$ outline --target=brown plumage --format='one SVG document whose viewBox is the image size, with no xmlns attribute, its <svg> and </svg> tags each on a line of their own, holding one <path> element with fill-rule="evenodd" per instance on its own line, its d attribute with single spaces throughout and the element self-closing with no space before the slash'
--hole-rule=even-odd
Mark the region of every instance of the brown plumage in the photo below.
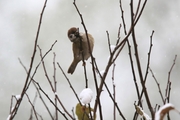
<svg viewBox="0 0 180 120">
<path fill-rule="evenodd" d="M 90 56 L 90 52 L 89 50 L 87 38 L 85 33 L 79 33 L 78 28 L 73 27 L 69 29 L 67 34 L 68 36 L 68 37 L 73 44 L 72 43 L 72 48 L 74 57 L 73 61 L 70 66 L 68 70 L 68 73 L 73 74 L 74 71 L 78 63 L 83 59 L 81 51 L 80 38 L 82 41 L 82 48 L 83 52 L 84 60 L 87 60 Z M 91 34 L 88 34 L 88 35 L 90 46 L 91 53 L 93 51 L 94 41 L 94 40 Z"/>
</svg>

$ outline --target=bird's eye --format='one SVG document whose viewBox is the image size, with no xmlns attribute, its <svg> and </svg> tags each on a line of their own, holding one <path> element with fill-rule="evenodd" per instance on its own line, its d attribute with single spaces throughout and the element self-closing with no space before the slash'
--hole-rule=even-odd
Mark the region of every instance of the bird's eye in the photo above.
<svg viewBox="0 0 180 120">
<path fill-rule="evenodd" d="M 71 38 L 74 36 L 71 34 L 68 36 Z"/>
</svg>

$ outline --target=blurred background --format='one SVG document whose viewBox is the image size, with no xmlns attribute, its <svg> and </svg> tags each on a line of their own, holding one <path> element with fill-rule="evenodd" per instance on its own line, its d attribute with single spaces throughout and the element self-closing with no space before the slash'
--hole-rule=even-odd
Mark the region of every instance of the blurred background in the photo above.
<svg viewBox="0 0 180 120">
<path fill-rule="evenodd" d="M 33 50 L 35 38 L 39 21 L 40 14 L 45 0 L 21 0 L 15 1 L 5 0 L 1 0 L 0 5 L 0 46 L 0 103 L 0 119 L 5 119 L 8 117 L 12 95 L 19 95 L 21 92 L 25 82 L 26 73 L 19 61 L 19 57 L 28 70 Z M 180 46 L 179 42 L 180 36 L 180 14 L 179 10 L 180 6 L 180 0 L 175 0 L 171 1 L 165 0 L 152 0 L 148 2 L 140 19 L 136 26 L 136 35 L 142 68 L 144 75 L 147 62 L 147 57 L 150 41 L 150 36 L 153 29 L 155 32 L 153 38 L 153 45 L 151 57 L 150 66 L 154 73 L 156 78 L 160 84 L 164 96 L 168 77 L 168 73 L 173 63 L 176 54 L 177 56 L 176 63 L 171 73 L 171 95 L 170 102 L 180 111 L 180 92 L 179 94 L 180 86 L 180 63 L 179 56 Z M 53 80 L 53 52 L 56 52 L 56 62 L 58 62 L 66 72 L 73 59 L 71 44 L 67 37 L 67 31 L 71 26 L 79 27 L 80 31 L 84 32 L 80 18 L 76 11 L 72 0 L 48 0 L 43 17 L 42 24 L 39 36 L 38 44 L 41 48 L 44 54 L 47 52 L 56 39 L 57 41 L 52 51 L 46 56 L 45 61 L 49 77 Z M 122 24 L 120 8 L 119 7 L 119 0 L 81 0 L 77 0 L 76 4 L 83 16 L 88 32 L 92 34 L 95 40 L 95 44 L 93 52 L 100 70 L 104 70 L 107 64 L 109 53 L 108 48 L 106 31 L 109 32 L 112 45 L 116 43 L 119 25 Z M 133 104 L 137 99 L 128 53 L 127 45 L 121 53 L 116 62 L 115 74 L 116 94 L 116 99 L 121 110 L 127 120 L 131 120 L 133 117 L 135 109 Z M 58 94 L 62 102 L 69 112 L 71 113 L 72 108 L 76 106 L 77 101 L 65 78 L 57 66 L 57 84 Z M 71 82 L 74 88 L 78 94 L 85 88 L 85 84 L 83 68 L 80 62 L 73 75 L 67 75 Z M 162 101 L 158 91 L 158 88 L 150 72 L 146 84 L 153 108 L 156 104 L 162 105 Z M 107 93 L 105 87 L 101 97 L 104 120 L 109 120 L 113 118 L 113 104 Z M 54 95 L 43 72 L 42 66 L 40 66 L 34 78 L 41 86 L 48 95 L 53 99 Z M 25 120 L 29 119 L 31 106 L 25 96 L 14 120 Z M 129 30 L 130 22 L 130 11 L 129 0 L 122 0 L 127 30 Z M 50 119 L 49 115 L 39 98 L 38 98 L 35 105 L 38 113 L 42 115 L 45 120 Z M 87 63 L 89 86 L 95 94 L 95 86 L 91 70 L 90 59 Z M 32 84 L 27 92 L 32 102 L 37 92 Z M 110 69 L 110 70 L 106 81 L 112 93 L 112 69 Z M 39 52 L 37 49 L 35 60 L 32 72 L 40 60 Z M 172 110 L 170 115 L 172 119 L 179 119 L 180 115 Z M 54 108 L 48 100 L 44 97 L 45 101 L 54 115 Z M 150 115 L 149 111 L 146 104 L 146 100 L 143 98 L 144 111 Z M 124 34 L 123 29 L 121 29 L 121 37 L 123 40 Z M 135 0 L 134 6 L 136 6 L 137 0 Z M 94 106 L 94 100 L 90 105 Z M 117 115 L 117 119 L 121 119 L 118 114 Z M 137 77 L 139 85 L 140 85 L 139 79 Z M 59 119 L 63 116 L 59 115 Z M 134 58 L 134 63 L 136 62 Z"/>
</svg>

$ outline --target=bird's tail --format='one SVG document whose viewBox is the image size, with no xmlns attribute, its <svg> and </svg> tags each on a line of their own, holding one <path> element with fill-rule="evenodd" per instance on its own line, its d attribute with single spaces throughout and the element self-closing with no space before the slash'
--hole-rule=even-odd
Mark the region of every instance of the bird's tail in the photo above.
<svg viewBox="0 0 180 120">
<path fill-rule="evenodd" d="M 70 66 L 68 70 L 68 73 L 73 74 L 74 71 L 79 61 L 73 61 Z"/>
</svg>

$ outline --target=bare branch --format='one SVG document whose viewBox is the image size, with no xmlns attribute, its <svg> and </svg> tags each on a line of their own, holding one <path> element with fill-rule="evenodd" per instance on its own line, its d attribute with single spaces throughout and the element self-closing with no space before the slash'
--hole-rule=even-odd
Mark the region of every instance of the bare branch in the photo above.
<svg viewBox="0 0 180 120">
<path fill-rule="evenodd" d="M 33 111 L 34 111 L 32 106 L 31 111 L 31 112 L 29 120 L 31 120 L 33 117 Z M 35 102 L 37 98 L 37 91 L 34 98 L 32 105 L 33 103 L 33 106 L 35 106 Z M 26 95 L 27 97 L 27 94 Z M 36 113 L 37 115 L 37 112 Z"/>
<path fill-rule="evenodd" d="M 119 115 L 125 118 L 122 113 L 117 103 L 111 93 L 106 83 L 104 83 L 104 85 L 110 97 L 113 102 L 113 103 L 117 109 L 119 113 Z M 103 77 L 100 73 L 98 69 L 97 71 L 101 79 L 103 79 Z M 95 63 L 95 65 L 96 65 L 96 64 Z"/>
<path fill-rule="evenodd" d="M 42 62 L 44 72 L 47 79 L 53 92 L 55 93 L 55 91 L 51 81 L 48 75 L 45 65 L 42 54 L 42 51 L 39 45 L 37 45 L 38 48 L 40 52 L 40 55 Z"/>
<path fill-rule="evenodd" d="M 44 4 L 40 17 L 38 27 L 36 36 L 35 40 L 33 53 L 31 59 L 30 65 L 27 76 L 25 82 L 24 87 L 21 93 L 21 99 L 18 101 L 17 102 L 15 105 L 14 110 L 13 108 L 12 113 L 10 117 L 10 120 L 12 120 L 15 116 L 17 112 L 22 100 L 26 90 L 26 87 L 28 83 L 32 68 L 34 61 L 34 60 L 36 53 L 36 48 L 38 40 L 40 30 L 43 16 L 47 1 L 48 0 L 45 0 Z"/>
<path fill-rule="evenodd" d="M 60 100 L 56 92 L 54 87 L 53 86 L 51 81 L 47 73 L 47 72 L 43 58 L 41 48 L 38 46 L 40 52 L 40 56 L 42 60 L 43 69 L 46 77 L 54 94 L 55 94 L 55 96 L 63 109 L 69 116 L 70 117 L 72 118 L 70 119 L 74 119 L 71 115 L 66 109 Z M 56 107 L 56 109 L 57 109 L 57 108 Z"/>
<path fill-rule="evenodd" d="M 116 92 L 115 88 L 116 86 L 114 80 L 115 68 L 116 64 L 114 62 L 113 67 L 112 74 L 112 78 L 113 92 L 113 97 L 115 101 L 116 99 Z M 114 103 L 113 115 L 114 113 L 114 120 L 116 120 L 116 111 L 115 107 L 116 107 Z"/>
<path fill-rule="evenodd" d="M 158 87 L 161 98 L 164 104 L 165 104 L 165 100 L 164 100 L 160 86 L 160 85 L 157 80 L 151 68 L 149 66 L 150 73 L 151 71 L 152 76 L 154 79 Z"/>
<path fill-rule="evenodd" d="M 76 4 L 76 0 L 74 0 L 74 2 L 73 3 L 79 15 L 81 20 L 81 24 L 83 25 L 87 39 L 88 43 L 88 45 L 91 57 L 92 67 L 93 74 L 95 83 L 96 91 L 97 95 L 99 93 L 98 84 L 97 83 L 97 79 L 95 71 L 95 67 L 94 64 L 95 60 L 93 56 L 91 51 L 92 51 L 90 47 L 90 41 L 89 43 L 88 33 L 83 19 L 82 15 L 79 10 Z M 100 119 L 103 120 L 101 107 L 99 106 Z M 97 97 L 96 102 L 96 103 L 100 104 L 100 97 L 97 96 L 96 99 Z M 97 106 L 96 107 L 94 110 L 94 115 L 93 115 L 95 119 L 96 110 Z"/>
<path fill-rule="evenodd" d="M 32 81 L 33 84 L 36 89 L 40 99 L 41 99 L 42 102 L 49 114 L 52 119 L 53 119 L 53 117 L 49 109 L 41 95 L 41 94 L 36 84 L 37 83 L 34 83 L 33 79 L 31 76 L 31 80 L 29 83 L 28 85 L 29 87 L 30 83 Z M 26 68 L 23 63 L 22 63 L 20 59 L 19 58 L 20 63 L 23 67 L 25 69 L 26 73 L 28 73 Z M 36 66 L 36 68 L 33 75 L 35 75 L 36 71 L 38 68 L 41 62 Z M 42 57 L 45 58 L 45 57 L 46 56 Z M 42 118 L 41 115 L 40 117 Z"/>
<path fill-rule="evenodd" d="M 36 67 L 32 75 L 31 79 L 33 79 L 37 71 L 37 70 L 44 59 L 49 53 L 50 52 L 51 52 L 54 46 L 57 42 L 57 40 L 55 40 L 55 41 L 51 46 L 49 50 L 43 55 L 40 61 Z M 31 80 L 30 80 L 26 88 L 26 91 L 31 83 Z M 37 46 L 38 46 L 38 45 L 37 44 Z"/>
<path fill-rule="evenodd" d="M 56 60 L 55 62 L 56 54 L 54 53 L 53 52 L 54 56 L 53 61 L 54 75 L 53 76 L 54 86 L 55 94 L 57 91 L 57 86 L 56 73 L 56 64 L 55 66 Z M 58 111 L 56 107 L 55 110 L 55 120 L 58 120 Z M 55 98 L 55 104 L 57 107 L 57 98 L 55 96 L 54 100 Z"/>
<path fill-rule="evenodd" d="M 176 54 L 175 57 L 173 61 L 173 63 L 168 73 L 168 79 L 166 89 L 165 95 L 167 99 L 168 98 L 169 90 L 168 92 L 169 88 L 170 82 L 171 73 L 175 64 L 177 56 Z"/>
<path fill-rule="evenodd" d="M 34 114 L 37 120 L 38 120 L 37 114 L 35 108 L 28 95 L 25 93 L 28 99 L 28 100 L 32 107 L 32 109 L 34 112 Z"/>
<path fill-rule="evenodd" d="M 111 46 L 109 35 L 108 31 L 106 31 L 108 40 L 108 46 L 110 54 L 111 56 L 112 53 L 110 45 Z"/>
<path fill-rule="evenodd" d="M 126 26 L 124 15 L 124 11 L 122 7 L 122 3 L 121 0 L 119 0 L 121 13 L 121 18 L 123 23 L 124 31 L 125 35 L 127 35 Z"/>
<path fill-rule="evenodd" d="M 138 71 L 142 87 L 143 91 L 143 92 L 145 96 L 148 107 L 151 113 L 152 118 L 154 118 L 154 114 L 151 104 L 148 93 L 146 88 L 145 83 L 143 79 L 143 75 L 140 62 L 139 58 L 139 54 L 137 46 L 137 43 L 135 35 L 135 30 L 133 25 L 132 32 L 132 36 L 134 47 L 135 52 L 135 56 L 137 64 Z M 134 25 L 134 19 L 133 4 L 133 0 L 131 0 L 130 6 L 131 10 L 131 24 Z"/>
<path fill-rule="evenodd" d="M 80 104 L 81 106 L 81 102 L 77 94 L 70 81 L 63 70 L 59 63 L 57 61 L 58 66 L 66 79 L 67 80 L 69 85 L 73 92 Z"/>
<path fill-rule="evenodd" d="M 150 37 L 150 46 L 148 54 L 148 57 L 146 69 L 144 80 L 145 81 L 146 81 L 148 73 L 148 69 L 150 64 L 150 58 L 153 44 L 152 43 L 152 39 L 154 32 L 153 30 L 152 33 Z"/>
<path fill-rule="evenodd" d="M 71 111 L 72 111 L 73 116 L 75 119 L 75 113 L 74 115 L 75 111 L 74 113 L 74 106 Z"/>
<path fill-rule="evenodd" d="M 55 104 L 48 95 L 41 87 L 38 82 L 35 81 L 35 80 L 31 80 L 35 83 L 36 83 L 39 89 L 47 98 L 58 111 L 59 113 L 60 111 L 61 115 L 63 115 L 66 120 L 68 120 L 68 119 L 65 114 L 66 113 L 64 113 L 58 108 L 59 107 L 55 105 Z"/>
</svg>

